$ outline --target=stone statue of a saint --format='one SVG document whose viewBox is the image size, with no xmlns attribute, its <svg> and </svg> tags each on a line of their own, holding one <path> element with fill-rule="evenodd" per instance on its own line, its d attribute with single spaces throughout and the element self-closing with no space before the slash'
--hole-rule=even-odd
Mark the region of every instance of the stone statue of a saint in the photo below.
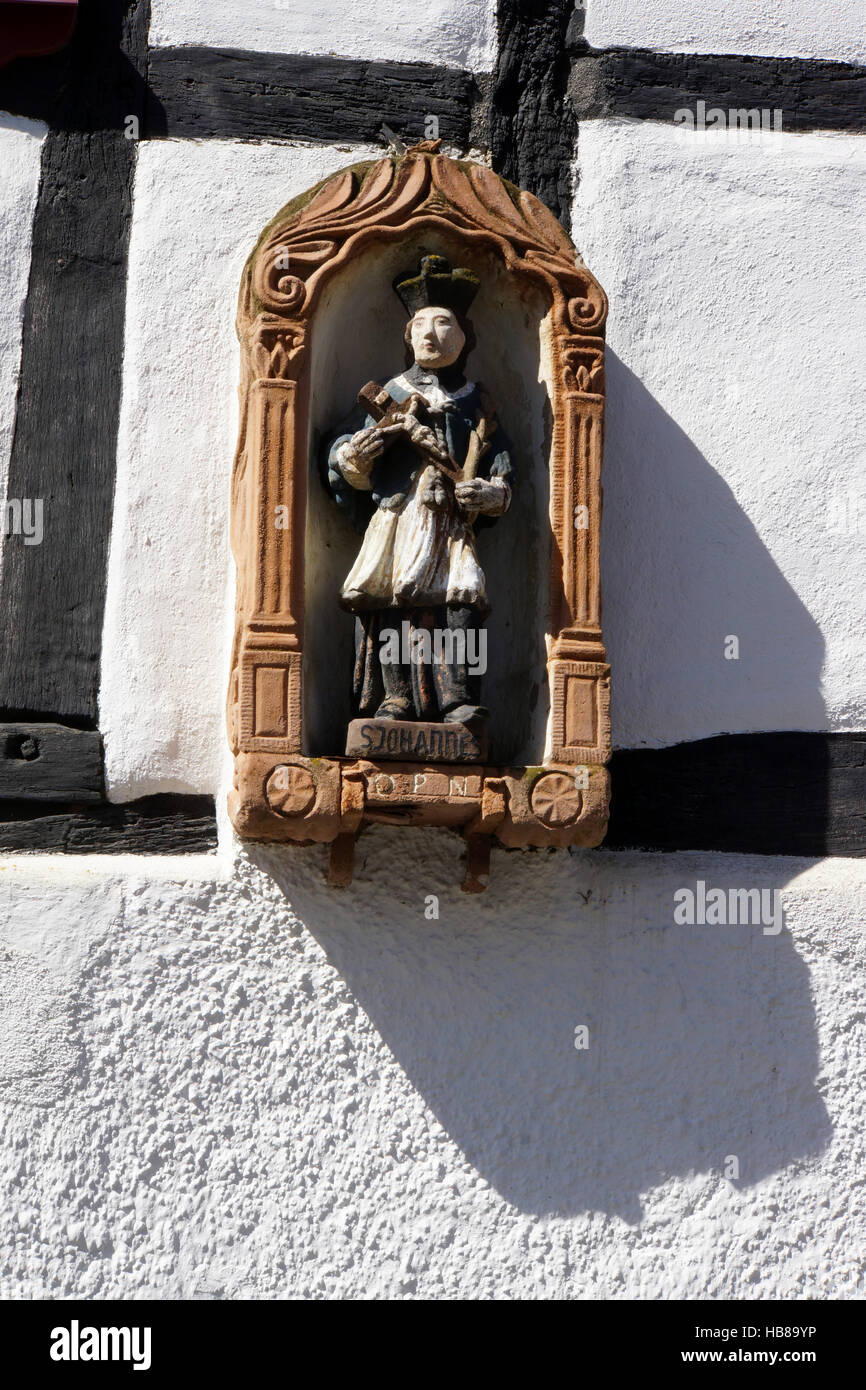
<svg viewBox="0 0 866 1390">
<path fill-rule="evenodd" d="M 508 442 L 496 419 L 493 404 L 480 382 L 467 381 L 463 369 L 476 337 L 466 314 L 479 288 L 479 277 L 437 255 L 424 255 L 419 268 L 397 277 L 393 286 L 409 315 L 405 336 L 407 369 L 384 384 L 368 383 L 357 398 L 367 411 L 362 428 L 333 439 L 326 458 L 329 490 L 365 535 L 358 556 L 341 589 L 340 602 L 356 616 L 355 702 L 358 715 L 378 721 L 419 721 L 460 725 L 482 734 L 489 714 L 479 702 L 479 673 L 484 667 L 483 623 L 491 605 L 476 549 L 475 528 L 505 514 L 511 502 L 512 469 Z M 431 753 L 426 741 L 419 750 L 410 743 L 402 749 L 410 757 Z"/>
</svg>

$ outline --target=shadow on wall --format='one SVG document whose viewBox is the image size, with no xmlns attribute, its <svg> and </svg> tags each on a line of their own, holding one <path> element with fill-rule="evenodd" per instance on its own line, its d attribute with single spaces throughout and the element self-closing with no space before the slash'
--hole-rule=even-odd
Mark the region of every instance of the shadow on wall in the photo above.
<svg viewBox="0 0 866 1390">
<path fill-rule="evenodd" d="M 644 1193 L 673 1177 L 712 1172 L 724 1186 L 726 1165 L 735 1157 L 745 1187 L 821 1153 L 831 1132 L 817 1088 L 818 1052 L 809 977 L 787 931 L 765 935 L 762 925 L 676 925 L 674 892 L 682 887 L 759 888 L 777 894 L 809 861 L 691 853 L 668 857 L 599 851 L 495 853 L 489 890 L 469 900 L 457 891 L 459 842 L 445 832 L 408 832 L 377 826 L 362 835 L 354 884 L 342 895 L 323 887 L 324 850 L 253 848 L 253 859 L 276 882 L 351 990 L 417 1091 L 470 1163 L 512 1205 L 531 1214 L 600 1211 L 638 1222 Z M 609 353 L 609 429 L 606 447 L 605 630 L 613 662 L 616 740 L 633 744 L 674 743 L 728 730 L 823 726 L 820 633 L 721 478 L 625 366 Z M 724 638 L 739 636 L 740 661 L 724 660 Z M 813 792 L 824 806 L 826 773 L 812 768 Z M 439 920 L 425 920 L 425 898 L 439 897 Z M 575 1049 L 575 1028 L 589 1027 L 589 1049 Z"/>
<path fill-rule="evenodd" d="M 597 852 L 495 854 L 491 887 L 482 898 L 468 900 L 456 890 L 457 841 L 447 834 L 374 827 L 360 839 L 356 880 L 351 890 L 338 894 L 323 887 L 324 850 L 252 848 L 253 861 L 280 886 L 425 1103 L 472 1166 L 514 1207 L 532 1214 L 603 1212 L 636 1224 L 642 1215 L 642 1195 L 673 1177 L 712 1172 L 723 1190 L 730 1156 L 739 1162 L 739 1185 L 746 1187 L 821 1152 L 831 1132 L 815 1083 L 818 1055 L 808 973 L 786 930 L 765 936 L 761 926 L 674 925 L 674 891 L 703 879 L 712 887 L 756 887 L 779 891 L 807 862 L 694 855 L 668 857 Z M 425 898 L 438 896 L 440 919 L 425 921 Z M 575 1028 L 589 1027 L 589 1048 L 575 1048 Z"/>
<path fill-rule="evenodd" d="M 844 807 L 853 804 L 843 764 L 834 772 L 826 739 L 785 739 L 778 731 L 827 729 L 821 688 L 824 642 L 819 627 L 780 570 L 726 482 L 623 362 L 607 349 L 608 404 L 604 470 L 604 529 L 602 549 L 605 639 L 612 664 L 613 791 L 608 843 L 613 847 L 684 848 L 810 855 L 836 851 L 853 841 L 849 825 L 835 822 L 829 783 L 836 777 L 835 798 Z M 790 548 L 783 519 L 775 520 L 774 535 Z M 713 742 L 711 736 L 734 733 L 744 737 Z M 725 658 L 735 637 L 738 659 Z"/>
<path fill-rule="evenodd" d="M 672 744 L 722 733 L 779 730 L 825 730 L 826 716 L 820 685 L 824 646 L 820 629 L 779 569 L 728 485 L 623 362 L 608 348 L 602 555 L 605 641 L 612 666 L 612 720 L 615 745 L 621 748 Z M 739 659 L 725 659 L 725 643 L 730 635 L 738 639 Z M 777 535 L 784 539 L 784 522 L 779 519 Z"/>
</svg>

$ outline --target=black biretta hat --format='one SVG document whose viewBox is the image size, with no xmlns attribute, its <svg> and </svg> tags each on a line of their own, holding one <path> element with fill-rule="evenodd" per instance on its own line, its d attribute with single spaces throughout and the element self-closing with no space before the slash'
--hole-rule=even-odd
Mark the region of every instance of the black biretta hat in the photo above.
<svg viewBox="0 0 866 1390">
<path fill-rule="evenodd" d="M 424 307 L 443 307 L 461 315 L 465 315 L 480 286 L 479 276 L 465 268 L 451 268 L 450 264 L 444 257 L 437 255 L 427 255 L 421 258 L 419 269 L 406 271 L 396 277 L 393 287 L 410 317 Z"/>
</svg>

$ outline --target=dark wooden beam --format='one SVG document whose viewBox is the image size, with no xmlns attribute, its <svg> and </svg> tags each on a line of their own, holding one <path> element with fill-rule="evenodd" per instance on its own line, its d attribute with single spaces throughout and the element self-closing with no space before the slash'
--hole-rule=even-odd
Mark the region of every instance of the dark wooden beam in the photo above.
<svg viewBox="0 0 866 1390">
<path fill-rule="evenodd" d="M 421 63 L 378 62 L 320 56 L 260 53 L 229 49 L 182 47 L 150 50 L 147 133 L 148 137 L 228 138 L 258 140 L 306 139 L 318 141 L 380 142 L 383 123 L 409 144 L 429 137 L 428 118 L 438 120 L 438 132 L 445 142 L 466 149 L 471 142 L 473 110 L 481 95 L 473 74 L 460 69 Z"/>
<path fill-rule="evenodd" d="M 499 53 L 490 98 L 490 144 L 494 169 L 501 175 L 538 196 L 568 228 L 571 214 L 571 167 L 575 153 L 576 124 L 568 93 L 569 67 L 566 38 L 574 9 L 573 0 L 498 0 Z"/>
<path fill-rule="evenodd" d="M 866 734 L 832 734 L 792 732 L 727 735 L 665 748 L 615 751 L 611 765 L 612 813 L 605 849 L 725 851 L 766 855 L 866 856 Z"/>
<path fill-rule="evenodd" d="M 31 802 L 0 801 L 0 852 L 9 853 L 33 851 L 78 854 L 176 854 L 207 853 L 216 850 L 217 832 L 213 797 L 160 795 L 128 803 L 85 806 L 73 803 L 38 806 Z"/>
<path fill-rule="evenodd" d="M 44 537 L 40 545 L 27 545 L 19 535 L 6 538 L 0 587 L 0 718 L 54 720 L 96 728 L 108 548 L 110 536 L 121 384 L 127 245 L 134 150 L 119 132 L 80 133 L 52 132 L 43 146 L 41 187 L 35 216 L 30 280 L 23 334 L 20 383 L 8 485 L 8 497 L 42 500 Z"/>
<path fill-rule="evenodd" d="M 0 105 L 5 83 L 22 76 L 28 62 L 49 64 L 59 84 L 49 102 L 38 81 L 40 110 L 54 123 L 43 147 L 40 186 L 34 220 L 29 287 L 23 329 L 20 379 L 7 491 L 8 498 L 43 499 L 43 543 L 28 546 L 16 535 L 6 539 L 0 585 L 0 719 L 64 723 L 88 729 L 96 726 L 108 550 L 114 489 L 124 330 L 127 255 L 136 144 L 125 135 L 127 116 L 142 117 L 149 5 L 141 1 L 84 0 L 72 44 L 55 59 L 16 61 L 0 81 Z"/>
<path fill-rule="evenodd" d="M 97 732 L 77 730 L 54 724 L 29 724 L 0 724 L 0 799 L 54 802 L 72 800 L 84 802 L 101 801 L 104 796 L 102 739 Z"/>
<path fill-rule="evenodd" d="M 568 90 L 578 118 L 623 117 L 672 122 L 675 111 L 686 108 L 694 110 L 699 99 L 706 103 L 706 109 L 781 109 L 783 131 L 866 131 L 866 67 L 826 60 L 709 54 L 665 54 L 643 49 L 621 48 L 598 51 L 589 49 L 579 37 L 570 44 L 573 60 Z"/>
</svg>

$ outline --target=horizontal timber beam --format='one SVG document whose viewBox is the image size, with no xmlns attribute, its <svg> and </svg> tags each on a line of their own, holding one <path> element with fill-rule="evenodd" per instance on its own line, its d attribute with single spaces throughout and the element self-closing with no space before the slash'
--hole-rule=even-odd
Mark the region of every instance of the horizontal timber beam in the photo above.
<svg viewBox="0 0 866 1390">
<path fill-rule="evenodd" d="M 305 139 L 323 142 L 343 141 L 380 143 L 383 123 L 410 144 L 430 137 L 432 116 L 445 143 L 468 148 L 472 138 L 473 110 L 481 95 L 474 75 L 461 69 L 420 63 L 379 62 L 319 56 L 272 54 L 228 49 L 181 47 L 152 49 L 149 55 L 146 136 L 153 137 L 267 140 Z"/>
<path fill-rule="evenodd" d="M 835 131 L 856 133 L 866 131 L 866 67 L 825 60 L 708 54 L 670 54 L 631 48 L 596 51 L 580 45 L 572 48 L 572 63 L 568 91 L 578 120 L 615 117 L 672 122 L 677 109 L 694 109 L 701 99 L 708 109 L 780 109 L 782 131 Z"/>
</svg>

